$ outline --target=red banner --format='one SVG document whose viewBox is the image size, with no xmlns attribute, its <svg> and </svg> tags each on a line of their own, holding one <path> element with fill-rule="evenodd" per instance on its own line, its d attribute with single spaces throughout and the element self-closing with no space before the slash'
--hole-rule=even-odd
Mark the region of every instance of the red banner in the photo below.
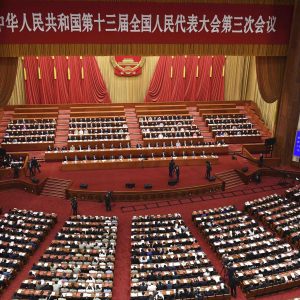
<svg viewBox="0 0 300 300">
<path fill-rule="evenodd" d="M 0 43 L 5 44 L 64 44 L 68 43 L 79 44 L 85 43 L 94 44 L 109 44 L 148 43 L 167 44 L 171 43 L 212 44 L 288 44 L 293 12 L 293 6 L 282 5 L 234 4 L 182 3 L 173 3 L 111 2 L 79 1 L 53 1 L 1 0 L 0 7 Z"/>
</svg>

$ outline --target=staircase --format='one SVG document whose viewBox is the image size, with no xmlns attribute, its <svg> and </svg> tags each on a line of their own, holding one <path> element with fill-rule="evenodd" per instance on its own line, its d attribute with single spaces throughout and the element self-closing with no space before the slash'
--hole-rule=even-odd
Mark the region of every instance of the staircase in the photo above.
<svg viewBox="0 0 300 300">
<path fill-rule="evenodd" d="M 138 143 L 141 144 L 143 144 L 143 138 L 141 134 L 141 129 L 140 131 L 138 119 L 136 115 L 135 110 L 134 108 L 125 108 L 125 114 L 127 122 L 130 139 L 131 147 L 134 148 L 135 148 Z"/>
<path fill-rule="evenodd" d="M 255 105 L 251 103 L 251 105 L 245 106 L 245 110 L 248 116 L 250 117 L 250 121 L 254 124 L 254 127 L 258 129 L 260 132 L 262 136 L 263 140 L 267 138 L 268 138 L 272 137 L 272 133 L 265 124 L 259 115 L 259 112 Z"/>
<path fill-rule="evenodd" d="M 45 184 L 41 193 L 41 195 L 48 196 L 56 197 L 61 198 L 65 198 L 65 193 L 66 189 L 70 186 L 71 182 L 71 180 L 60 179 L 56 178 L 47 178 Z"/>
<path fill-rule="evenodd" d="M 197 125 L 201 133 L 204 138 L 205 142 L 213 142 L 215 141 L 213 137 L 211 132 L 210 132 L 208 127 L 202 117 L 200 117 L 198 110 L 197 112 L 197 107 L 193 106 L 191 106 L 187 108 L 189 112 L 190 115 L 193 116 L 194 120 L 194 124 Z"/>
<path fill-rule="evenodd" d="M 14 111 L 3 111 L 3 114 L 0 123 L 0 143 L 2 143 L 6 129 L 8 124 L 12 118 L 14 113 Z"/>
<path fill-rule="evenodd" d="M 244 184 L 234 169 L 229 170 L 224 172 L 214 174 L 218 178 L 224 181 L 225 181 L 225 186 L 226 190 L 239 186 L 244 185 Z"/>
<path fill-rule="evenodd" d="M 59 112 L 57 122 L 56 133 L 54 146 L 61 148 L 62 147 L 67 145 L 68 138 L 69 128 L 70 110 L 59 110 Z"/>
</svg>

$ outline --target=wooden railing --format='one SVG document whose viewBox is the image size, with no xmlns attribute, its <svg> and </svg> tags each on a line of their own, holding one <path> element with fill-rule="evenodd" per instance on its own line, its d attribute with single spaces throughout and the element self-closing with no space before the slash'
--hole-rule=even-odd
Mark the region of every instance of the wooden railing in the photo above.
<svg viewBox="0 0 300 300">
<path fill-rule="evenodd" d="M 6 180 L 0 181 L 0 190 L 6 190 L 11 188 L 15 188 L 24 190 L 31 193 L 39 195 L 41 192 L 45 183 L 46 179 L 37 184 L 28 182 L 20 179 L 9 179 L 11 180 Z"/>
<path fill-rule="evenodd" d="M 243 144 L 242 147 L 242 155 L 243 155 L 249 159 L 249 161 L 253 164 L 258 165 L 260 159 L 256 157 L 251 154 L 256 154 L 261 153 L 265 154 L 267 151 L 266 147 L 264 143 L 256 143 L 254 144 Z M 276 167 L 280 165 L 280 158 L 276 157 L 264 157 L 263 162 L 264 166 L 271 167 Z"/>
<path fill-rule="evenodd" d="M 177 198 L 190 197 L 195 195 L 199 195 L 212 192 L 225 190 L 225 182 L 218 180 L 217 182 L 205 185 L 196 186 L 169 190 L 130 191 L 113 191 L 113 201 L 147 201 L 147 200 L 151 201 L 164 199 Z M 87 201 L 91 201 L 102 202 L 107 191 L 90 191 L 82 190 L 66 189 L 66 198 L 70 198 L 76 196 L 78 200 Z"/>
<path fill-rule="evenodd" d="M 99 110 L 95 111 L 71 111 L 70 114 L 70 118 L 85 118 L 92 117 L 90 118 L 96 117 L 107 118 L 111 118 L 115 116 L 124 116 L 125 114 L 124 110 L 114 110 L 108 111 Z"/>
</svg>

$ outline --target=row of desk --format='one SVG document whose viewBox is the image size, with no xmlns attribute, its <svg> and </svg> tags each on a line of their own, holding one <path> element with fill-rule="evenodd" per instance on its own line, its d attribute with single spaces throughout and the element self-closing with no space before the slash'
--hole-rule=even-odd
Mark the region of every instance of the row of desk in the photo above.
<svg viewBox="0 0 300 300">
<path fill-rule="evenodd" d="M 78 162 L 72 161 L 63 162 L 62 165 L 61 170 L 66 171 L 86 170 L 99 169 L 111 169 L 130 168 L 134 168 L 163 167 L 168 167 L 171 158 L 159 158 L 139 159 L 136 158 L 132 159 L 126 159 L 118 160 L 120 159 L 111 160 L 107 160 L 77 161 Z M 218 158 L 209 156 L 207 157 L 178 157 L 174 159 L 176 164 L 180 166 L 184 165 L 186 166 L 205 165 L 206 161 L 210 161 L 212 164 L 216 164 L 218 162 Z"/>
<path fill-rule="evenodd" d="M 182 155 L 184 150 L 185 154 L 190 156 L 193 155 L 193 150 L 197 154 L 203 154 L 203 150 L 207 154 L 228 154 L 228 145 L 223 146 L 198 146 L 176 147 L 135 148 L 125 148 L 103 149 L 95 149 L 91 150 L 85 149 L 86 150 L 64 151 L 49 151 L 45 152 L 45 161 L 63 161 L 66 155 L 70 159 L 74 159 L 76 155 L 79 158 L 84 158 L 85 155 L 90 156 L 96 155 L 98 157 L 106 156 L 110 156 L 114 155 L 119 157 L 121 155 L 125 157 L 132 155 L 132 157 L 141 155 L 151 157 L 152 153 L 156 156 L 161 156 L 164 151 L 166 156 L 170 156 L 173 154 L 173 150 L 176 154 L 180 153 Z"/>
</svg>

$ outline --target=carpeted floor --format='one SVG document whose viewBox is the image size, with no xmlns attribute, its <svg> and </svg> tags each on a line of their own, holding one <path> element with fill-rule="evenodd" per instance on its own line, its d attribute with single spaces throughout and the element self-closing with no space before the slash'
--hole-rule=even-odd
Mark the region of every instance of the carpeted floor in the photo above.
<svg viewBox="0 0 300 300">
<path fill-rule="evenodd" d="M 191 212 L 195 210 L 234 204 L 240 209 L 242 209 L 245 201 L 276 192 L 281 193 L 285 190 L 278 184 L 278 179 L 265 177 L 262 184 L 257 185 L 252 183 L 246 187 L 238 188 L 228 192 L 213 194 L 201 197 L 177 199 L 171 199 L 167 201 L 140 203 L 136 204 L 129 202 L 113 203 L 112 212 L 106 213 L 103 203 L 87 202 L 79 202 L 79 211 L 81 214 L 98 215 L 115 215 L 119 217 L 119 224 L 117 245 L 113 296 L 113 300 L 128 300 L 130 289 L 130 240 L 131 220 L 133 215 L 155 214 L 159 214 L 180 212 L 191 231 L 195 236 L 206 253 L 216 268 L 220 272 L 222 268 L 218 259 L 209 246 L 199 233 L 191 220 Z M 26 265 L 1 296 L 1 299 L 11 299 L 14 292 L 19 287 L 21 282 L 26 278 L 33 263 L 37 261 L 42 254 L 49 245 L 57 232 L 61 227 L 63 223 L 69 216 L 71 212 L 69 201 L 56 198 L 37 196 L 18 190 L 0 191 L 0 204 L 4 212 L 14 207 L 38 210 L 49 212 L 54 212 L 58 214 L 58 223 L 41 245 L 37 252 L 30 259 Z M 278 299 L 290 299 L 300 295 L 300 289 L 292 290 L 258 298 L 259 299 L 273 300 Z M 240 290 L 237 299 L 246 299 Z M 132 209 L 123 209 L 127 207 Z"/>
<path fill-rule="evenodd" d="M 80 183 L 88 183 L 88 190 L 99 190 L 103 191 L 108 190 L 120 191 L 125 190 L 125 182 L 134 182 L 136 186 L 135 190 L 143 190 L 146 183 L 151 183 L 155 190 L 172 188 L 168 184 L 168 167 L 146 168 L 124 169 L 102 170 L 63 171 L 60 170 L 61 164 L 62 163 L 54 162 L 52 163 L 43 163 L 41 168 L 42 172 L 37 174 L 38 179 L 42 179 L 46 177 L 51 177 L 69 179 L 73 181 L 71 188 L 79 189 Z M 174 188 L 178 188 L 207 184 L 208 182 L 205 178 L 205 166 L 181 166 L 180 181 Z M 219 156 L 219 163 L 212 166 L 212 175 L 230 169 L 240 169 L 246 165 L 249 169 L 248 173 L 250 173 L 258 168 L 247 161 L 247 160 L 240 157 L 236 160 L 232 160 L 230 155 Z"/>
</svg>

